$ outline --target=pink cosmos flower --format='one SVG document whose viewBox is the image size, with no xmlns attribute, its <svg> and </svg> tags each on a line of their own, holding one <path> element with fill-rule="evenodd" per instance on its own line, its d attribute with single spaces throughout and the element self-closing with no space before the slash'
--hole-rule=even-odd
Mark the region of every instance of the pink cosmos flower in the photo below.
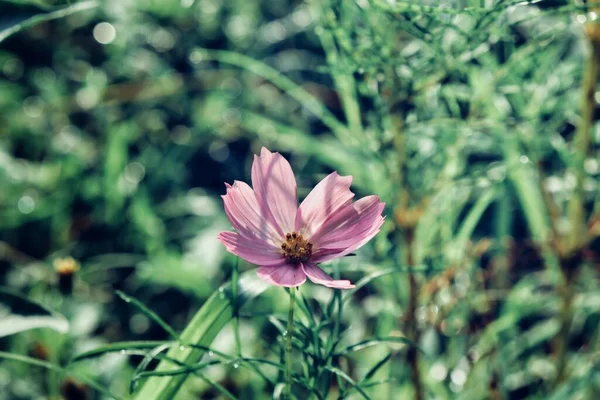
<svg viewBox="0 0 600 400">
<path fill-rule="evenodd" d="M 382 214 L 385 204 L 376 196 L 367 196 L 353 203 L 354 194 L 350 190 L 352 176 L 341 176 L 334 172 L 323 178 L 298 207 L 296 180 L 290 165 L 287 160 L 278 153 L 272 153 L 263 146 L 260 156 L 254 156 L 251 175 L 254 190 L 244 182 L 235 181 L 233 185 L 226 184 L 226 195 L 222 196 L 226 213 L 237 232 L 220 232 L 218 238 L 230 252 L 259 267 L 257 273 L 261 279 L 278 286 L 295 287 L 305 283 L 307 276 L 312 282 L 333 288 L 347 289 L 355 286 L 347 280 L 335 280 L 318 267 L 318 263 L 345 256 L 361 247 L 378 233 L 384 220 Z"/>
</svg>

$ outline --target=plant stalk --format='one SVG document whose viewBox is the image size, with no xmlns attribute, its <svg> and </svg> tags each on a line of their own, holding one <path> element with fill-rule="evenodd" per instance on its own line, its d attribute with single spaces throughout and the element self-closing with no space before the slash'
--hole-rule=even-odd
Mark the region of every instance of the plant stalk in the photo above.
<svg viewBox="0 0 600 400">
<path fill-rule="evenodd" d="M 591 52 L 586 61 L 582 86 L 582 105 L 581 118 L 573 142 L 575 152 L 573 170 L 576 180 L 575 190 L 568 206 L 568 215 L 571 226 L 570 241 L 567 248 L 572 252 L 582 248 L 585 244 L 587 235 L 587 227 L 584 206 L 584 196 L 583 183 L 585 176 L 585 171 L 584 167 L 585 159 L 589 156 L 591 148 L 591 131 L 593 123 L 595 106 L 595 96 L 600 70 L 600 25 L 595 23 L 589 23 L 586 29 L 591 46 Z"/>
<path fill-rule="evenodd" d="M 239 328 L 239 308 L 238 297 L 239 265 L 239 258 L 237 258 L 232 272 L 232 291 L 234 311 L 233 313 L 234 315 L 233 323 L 235 343 L 236 349 L 236 355 L 241 358 L 242 356 L 242 348 L 240 335 Z"/>
<path fill-rule="evenodd" d="M 406 236 L 407 263 L 409 267 L 409 303 L 406 317 L 407 327 L 407 333 L 410 339 L 414 343 L 419 343 L 420 339 L 420 331 L 417 322 L 416 313 L 418 300 L 419 286 L 412 268 L 414 264 L 412 247 L 413 247 L 414 232 L 410 229 Z M 408 348 L 407 358 L 410 368 L 411 381 L 414 388 L 414 400 L 424 400 L 424 390 L 421 378 L 419 364 L 419 352 L 413 345 Z"/>
<path fill-rule="evenodd" d="M 591 131 L 594 119 L 595 103 L 595 95 L 600 74 L 600 24 L 593 22 L 586 25 L 586 33 L 591 46 L 591 51 L 586 61 L 582 86 L 582 105 L 581 118 L 573 141 L 575 153 L 572 170 L 576 178 L 575 190 L 568 206 L 568 216 L 571 230 L 568 238 L 562 247 L 561 265 L 565 283 L 560 287 L 563 302 L 560 315 L 561 327 L 555 342 L 555 351 L 557 362 L 557 372 L 555 386 L 563 382 L 567 377 L 567 364 L 569 332 L 572 324 L 572 305 L 575 289 L 574 285 L 582 264 L 582 252 L 588 244 L 589 237 L 584 205 L 584 194 L 583 183 L 585 176 L 584 162 L 591 149 Z"/>
<path fill-rule="evenodd" d="M 286 333 L 286 348 L 285 353 L 286 363 L 285 376 L 286 384 L 285 395 L 285 399 L 290 400 L 292 399 L 292 345 L 293 329 L 293 325 L 295 302 L 295 295 L 297 288 L 293 287 L 289 291 L 290 295 L 289 308 L 288 319 L 288 323 Z"/>
</svg>

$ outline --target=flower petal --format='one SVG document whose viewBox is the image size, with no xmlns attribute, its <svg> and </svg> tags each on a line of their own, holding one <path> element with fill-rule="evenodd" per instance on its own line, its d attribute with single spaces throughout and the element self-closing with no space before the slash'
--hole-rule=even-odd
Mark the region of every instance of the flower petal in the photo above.
<svg viewBox="0 0 600 400">
<path fill-rule="evenodd" d="M 280 266 L 261 266 L 257 271 L 258 276 L 265 281 L 278 286 L 287 287 L 295 287 L 303 284 L 306 280 L 306 274 L 300 265 L 285 264 Z"/>
<path fill-rule="evenodd" d="M 276 247 L 268 242 L 252 237 L 247 237 L 235 232 L 219 232 L 218 239 L 226 248 L 230 252 L 253 264 L 262 265 L 281 265 L 286 261 L 280 249 Z"/>
<path fill-rule="evenodd" d="M 330 216 L 342 207 L 350 204 L 354 195 L 349 189 L 352 182 L 352 176 L 340 176 L 337 172 L 333 172 L 318 183 L 308 195 L 301 204 L 296 215 L 295 226 L 296 231 L 300 232 L 306 237 L 310 238 L 327 219 Z"/>
<path fill-rule="evenodd" d="M 318 267 L 315 263 L 303 263 L 302 268 L 305 273 L 310 280 L 315 283 L 323 285 L 327 287 L 341 289 L 350 289 L 356 287 L 348 280 L 335 280 Z"/>
<path fill-rule="evenodd" d="M 379 196 L 367 196 L 339 210 L 326 221 L 312 237 L 311 240 L 315 249 L 311 261 L 316 263 L 326 261 L 344 256 L 359 248 L 366 243 L 377 234 L 385 219 L 381 215 L 386 203 L 380 202 Z"/>
<path fill-rule="evenodd" d="M 273 244 L 278 245 L 285 233 L 278 231 L 277 226 L 269 212 L 265 212 L 259 207 L 257 198 L 254 192 L 250 186 L 243 182 L 235 181 L 233 185 L 226 184 L 227 191 L 226 195 L 222 196 L 226 213 L 233 227 L 239 232 L 245 236 L 250 237 L 254 237 L 272 242 Z"/>
<path fill-rule="evenodd" d="M 264 211 L 271 214 L 283 234 L 293 231 L 295 218 L 297 209 L 297 190 L 296 181 L 291 167 L 287 160 L 278 153 L 272 153 L 263 146 L 260 157 L 255 155 L 251 174 L 253 187 L 259 204 Z"/>
</svg>

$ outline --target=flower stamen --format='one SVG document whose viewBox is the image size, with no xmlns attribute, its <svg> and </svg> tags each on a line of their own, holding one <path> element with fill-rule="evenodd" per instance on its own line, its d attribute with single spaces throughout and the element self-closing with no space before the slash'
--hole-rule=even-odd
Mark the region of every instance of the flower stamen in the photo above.
<svg viewBox="0 0 600 400">
<path fill-rule="evenodd" d="M 295 232 L 286 234 L 285 242 L 281 246 L 284 255 L 290 263 L 295 264 L 307 261 L 310 257 L 312 253 L 313 244 L 305 239 L 304 239 L 302 235 Z"/>
</svg>

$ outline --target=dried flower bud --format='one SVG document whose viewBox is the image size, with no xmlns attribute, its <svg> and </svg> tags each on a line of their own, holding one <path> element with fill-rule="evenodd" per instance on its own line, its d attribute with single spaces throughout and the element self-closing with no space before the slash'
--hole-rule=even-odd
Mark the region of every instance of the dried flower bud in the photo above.
<svg viewBox="0 0 600 400">
<path fill-rule="evenodd" d="M 53 264 L 58 276 L 58 285 L 59 289 L 62 294 L 71 294 L 73 290 L 75 274 L 79 271 L 80 267 L 79 263 L 75 259 L 71 257 L 56 259 Z"/>
</svg>

